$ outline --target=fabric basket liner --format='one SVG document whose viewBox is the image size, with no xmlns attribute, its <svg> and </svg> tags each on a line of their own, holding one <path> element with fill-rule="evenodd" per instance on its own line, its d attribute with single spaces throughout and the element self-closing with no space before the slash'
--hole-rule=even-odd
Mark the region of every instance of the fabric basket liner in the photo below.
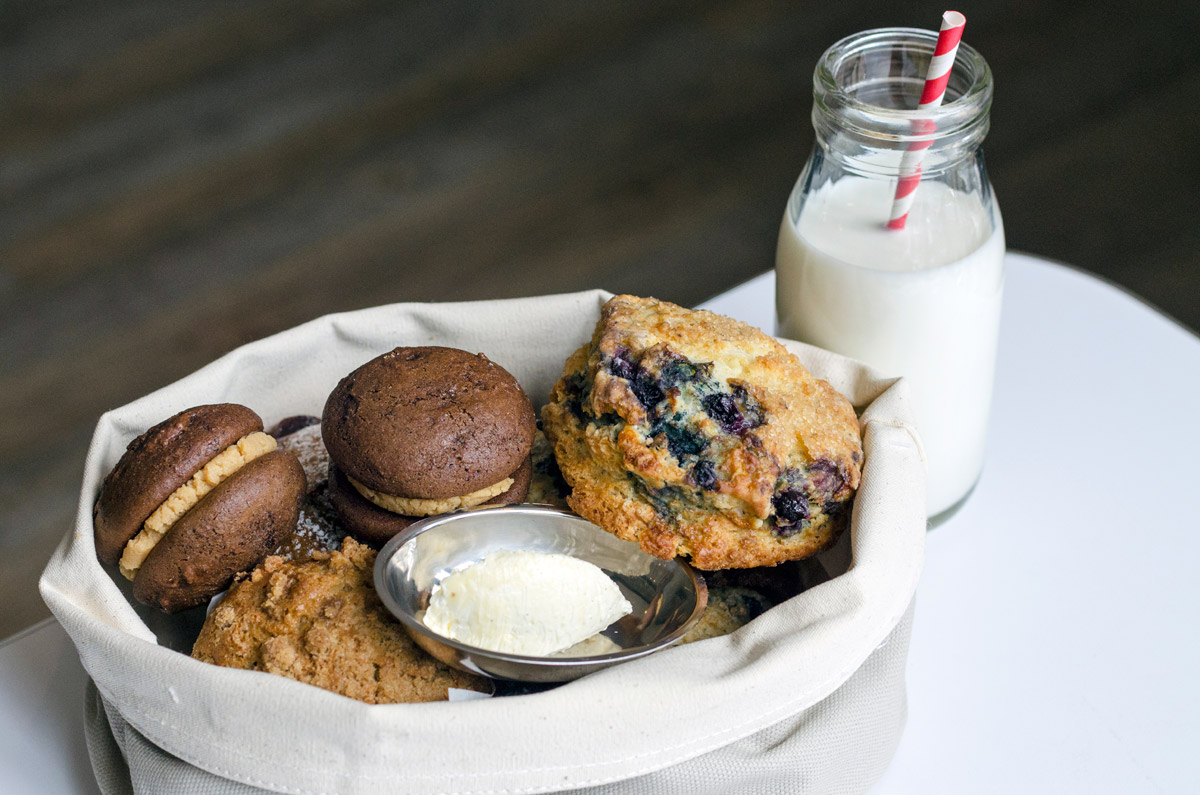
<svg viewBox="0 0 1200 795">
<path fill-rule="evenodd" d="M 811 759 L 844 760 L 844 771 L 859 770 L 862 758 L 889 759 L 903 722 L 903 656 L 907 647 L 908 615 L 922 564 L 925 531 L 923 454 L 909 418 L 906 383 L 880 377 L 859 363 L 797 342 L 783 341 L 813 372 L 852 399 L 864 428 L 864 471 L 849 530 L 832 554 L 846 556 L 845 572 L 781 604 L 731 635 L 671 649 L 535 695 L 451 703 L 369 705 L 270 674 L 221 668 L 186 657 L 202 616 L 164 616 L 133 602 L 127 582 L 102 567 L 95 557 L 91 511 L 100 483 L 135 434 L 181 409 L 203 403 L 233 401 L 254 407 L 268 425 L 293 414 L 317 414 L 338 379 L 368 359 L 399 345 L 447 345 L 484 353 L 518 377 L 537 407 L 544 403 L 567 355 L 589 338 L 608 292 L 592 291 L 534 298 L 443 304 L 397 304 L 325 317 L 240 348 L 186 378 L 101 417 L 87 457 L 76 523 L 54 554 L 40 582 L 43 597 L 71 637 L 100 697 L 107 720 L 128 723 L 118 740 L 136 790 L 145 791 L 164 763 L 132 751 L 137 741 L 231 788 L 189 787 L 189 791 L 327 793 L 531 793 L 602 787 L 604 792 L 668 791 L 638 788 L 655 775 L 683 783 L 711 777 L 713 764 L 764 737 L 795 760 L 792 791 L 863 791 L 882 770 L 878 762 L 857 776 L 821 775 Z M 899 719 L 880 714 L 878 726 L 813 723 L 832 702 L 844 709 L 885 701 L 899 704 Z M 854 676 L 885 642 L 892 644 L 886 676 Z"/>
</svg>

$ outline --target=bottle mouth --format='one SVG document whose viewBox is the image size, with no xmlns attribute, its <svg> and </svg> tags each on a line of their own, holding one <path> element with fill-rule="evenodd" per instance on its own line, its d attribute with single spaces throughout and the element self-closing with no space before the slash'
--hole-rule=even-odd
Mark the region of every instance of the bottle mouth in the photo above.
<svg viewBox="0 0 1200 795">
<path fill-rule="evenodd" d="M 917 109 L 938 36 L 936 32 L 912 28 L 883 28 L 853 34 L 832 45 L 821 57 L 814 72 L 813 124 L 823 145 L 833 135 L 845 135 L 865 146 L 890 149 L 905 148 L 911 144 L 929 142 L 932 148 L 976 148 L 987 134 L 993 89 L 991 69 L 978 51 L 964 43 L 960 44 L 948 82 L 944 102 L 937 108 Z"/>
</svg>

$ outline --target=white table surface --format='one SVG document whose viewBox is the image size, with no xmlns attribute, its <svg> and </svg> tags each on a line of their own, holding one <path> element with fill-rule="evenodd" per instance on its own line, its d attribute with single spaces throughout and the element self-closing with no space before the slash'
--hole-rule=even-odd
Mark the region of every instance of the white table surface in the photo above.
<svg viewBox="0 0 1200 795">
<path fill-rule="evenodd" d="M 1119 290 L 1075 270 L 1010 253 L 989 447 L 983 478 L 963 510 L 929 535 L 908 663 L 909 721 L 895 760 L 871 793 L 1200 793 L 1200 464 L 1200 339 Z M 62 628 L 51 619 L 0 643 L 0 792 L 95 793 L 82 732 L 84 673 Z M 767 273 L 704 305 L 770 330 L 773 316 L 773 280 Z"/>
</svg>

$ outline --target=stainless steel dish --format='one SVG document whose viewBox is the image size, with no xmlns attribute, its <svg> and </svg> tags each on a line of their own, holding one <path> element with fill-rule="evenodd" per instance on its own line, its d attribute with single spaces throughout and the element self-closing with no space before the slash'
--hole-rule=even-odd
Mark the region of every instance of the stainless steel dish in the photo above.
<svg viewBox="0 0 1200 795">
<path fill-rule="evenodd" d="M 493 678 L 539 683 L 562 682 L 664 649 L 681 639 L 702 616 L 708 597 L 703 579 L 686 563 L 652 557 L 635 545 L 619 539 L 579 516 L 547 506 L 514 505 L 432 517 L 422 520 L 390 540 L 378 554 L 373 574 L 376 588 L 385 605 L 399 619 L 415 642 L 437 659 L 463 670 Z M 633 606 L 633 611 L 603 632 L 621 651 L 584 657 L 537 657 L 491 652 L 440 636 L 425 626 L 418 617 L 428 607 L 431 591 L 448 575 L 482 559 L 490 552 L 501 549 L 564 553 L 595 564 L 610 576 Z"/>
</svg>

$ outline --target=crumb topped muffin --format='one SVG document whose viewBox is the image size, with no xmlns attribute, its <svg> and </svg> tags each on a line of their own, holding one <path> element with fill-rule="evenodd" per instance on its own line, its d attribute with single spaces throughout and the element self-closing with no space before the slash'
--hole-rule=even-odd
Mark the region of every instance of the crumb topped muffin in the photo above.
<svg viewBox="0 0 1200 795">
<path fill-rule="evenodd" d="M 753 327 L 707 311 L 694 311 L 655 299 L 621 295 L 608 301 L 591 340 L 568 359 L 541 418 L 564 478 L 571 487 L 570 505 L 580 514 L 659 557 L 687 556 L 700 569 L 742 568 L 769 565 L 810 556 L 835 540 L 859 482 L 862 453 L 858 421 L 850 403 L 827 383 L 815 378 L 780 343 Z"/>
</svg>

